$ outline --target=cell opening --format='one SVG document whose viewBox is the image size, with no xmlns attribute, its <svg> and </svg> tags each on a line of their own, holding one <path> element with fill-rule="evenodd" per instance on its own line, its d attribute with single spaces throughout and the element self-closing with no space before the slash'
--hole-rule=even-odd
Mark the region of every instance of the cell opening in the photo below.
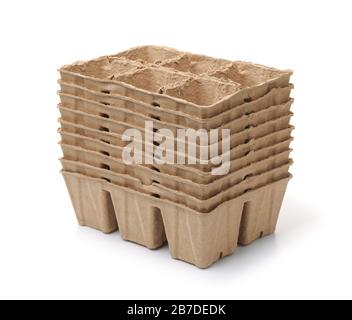
<svg viewBox="0 0 352 320">
<path fill-rule="evenodd" d="M 155 120 L 160 121 L 160 117 L 158 116 L 157 116 L 150 114 L 149 117 Z"/>
<path fill-rule="evenodd" d="M 157 108 L 160 108 L 160 104 L 156 102 L 152 102 L 151 105 Z"/>
<path fill-rule="evenodd" d="M 110 170 L 110 166 L 104 163 L 103 163 L 99 165 L 101 166 L 100 167 L 101 169 Z"/>
<path fill-rule="evenodd" d="M 109 114 L 105 113 L 99 113 L 99 116 L 103 118 L 108 118 L 109 119 L 110 118 Z"/>
<path fill-rule="evenodd" d="M 100 126 L 99 129 L 99 131 L 108 132 L 110 132 L 110 129 L 106 127 L 102 126 Z"/>
<path fill-rule="evenodd" d="M 99 151 L 102 155 L 109 156 L 110 156 L 110 153 L 106 151 Z"/>
</svg>

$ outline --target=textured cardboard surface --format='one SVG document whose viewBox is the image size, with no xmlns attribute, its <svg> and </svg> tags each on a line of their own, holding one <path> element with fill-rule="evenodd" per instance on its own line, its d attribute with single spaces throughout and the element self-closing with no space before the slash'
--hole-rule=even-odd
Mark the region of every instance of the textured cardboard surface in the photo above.
<svg viewBox="0 0 352 320">
<path fill-rule="evenodd" d="M 103 132 L 109 132 L 121 135 L 128 129 L 136 129 L 140 130 L 144 140 L 144 128 L 129 124 L 125 122 L 113 120 L 105 117 L 88 114 L 84 112 L 71 109 L 61 106 L 59 109 L 61 114 L 61 118 L 66 121 L 69 122 L 82 125 L 92 129 L 99 130 Z M 241 144 L 249 143 L 251 139 L 258 138 L 263 136 L 289 127 L 290 120 L 293 115 L 293 112 L 288 112 L 287 115 L 281 116 L 260 124 L 256 126 L 252 125 L 246 125 L 246 129 L 239 132 L 232 133 L 230 137 L 230 147 L 231 149 Z M 196 151 L 197 157 L 199 157 L 202 147 L 198 144 L 191 144 L 196 147 Z M 155 137 L 163 138 L 157 133 L 155 133 Z M 221 153 L 221 143 L 217 145 Z M 206 146 L 206 151 L 210 146 Z M 189 146 L 187 142 L 185 146 Z"/>
<path fill-rule="evenodd" d="M 143 185 L 148 186 L 153 185 L 155 189 L 154 193 L 164 198 L 178 203 L 182 203 L 200 212 L 208 212 L 218 205 L 222 202 L 236 197 L 249 190 L 272 182 L 288 176 L 288 170 L 292 162 L 288 157 L 289 151 L 262 161 L 261 163 L 246 169 L 236 171 L 210 184 L 201 185 L 189 180 L 164 174 L 147 167 L 136 165 L 132 165 L 126 166 L 122 161 L 116 160 L 96 152 L 92 152 L 81 148 L 61 144 L 64 155 L 64 159 L 81 162 L 91 165 L 91 166 L 126 175 L 125 180 L 132 176 L 138 179 Z M 117 183 L 123 178 L 119 177 L 113 180 Z M 111 180 L 111 176 L 103 176 L 104 179 Z M 222 190 L 222 186 L 228 187 Z"/>
<path fill-rule="evenodd" d="M 148 185 L 156 181 L 162 184 L 165 183 L 174 188 L 183 188 L 188 184 L 195 188 L 202 188 L 202 184 L 207 188 L 216 186 L 227 181 L 232 181 L 233 176 L 240 170 L 251 165 L 256 169 L 257 162 L 264 161 L 271 158 L 275 164 L 278 161 L 284 161 L 283 153 L 287 154 L 286 161 L 292 149 L 287 148 L 288 143 L 275 145 L 277 147 L 268 147 L 250 155 L 242 158 L 240 160 L 233 163 L 234 170 L 229 174 L 221 176 L 215 176 L 210 173 L 202 174 L 195 170 L 184 170 L 183 176 L 182 174 L 175 175 L 171 168 L 170 173 L 159 171 L 156 165 L 127 165 L 120 159 L 112 157 L 104 151 L 92 151 L 84 148 L 62 143 L 61 146 L 65 159 L 83 162 L 89 164 L 94 165 L 99 168 L 104 167 L 108 167 L 113 171 L 120 173 L 133 175 L 139 179 L 145 184 Z M 190 192 L 197 192 L 201 193 L 206 190 L 194 190 Z M 181 165 L 177 173 L 180 173 L 183 166 Z M 177 187 L 176 181 L 182 185 Z M 168 167 L 172 168 L 175 167 L 171 165 Z M 276 158 L 280 156 L 280 160 Z M 250 175 L 248 173 L 243 176 Z"/>
<path fill-rule="evenodd" d="M 89 62 L 84 62 L 62 67 L 60 71 L 63 82 L 82 86 L 88 89 L 109 94 L 116 94 L 125 96 L 167 109 L 178 111 L 201 118 L 209 118 L 250 100 L 254 100 L 268 93 L 271 89 L 288 86 L 292 71 L 282 71 L 245 62 L 231 62 L 227 65 L 219 65 L 216 69 L 212 68 L 204 73 L 192 73 L 192 70 L 180 71 L 167 66 L 162 54 L 159 64 L 137 61 L 142 59 L 128 60 L 128 56 L 116 56 L 103 57 Z M 130 70 L 124 67 L 116 73 L 105 75 L 111 69 L 115 69 L 117 64 L 131 65 Z M 180 58 L 188 54 L 189 60 L 202 58 L 198 55 L 194 55 L 180 52 Z M 210 61 L 214 67 L 214 58 L 204 57 L 204 61 Z M 159 49 L 154 47 L 155 51 Z"/>
<path fill-rule="evenodd" d="M 74 155 L 71 154 L 72 150 L 66 147 L 63 147 L 67 154 L 66 158 L 62 159 L 63 167 L 66 171 L 79 173 L 98 178 L 103 178 L 117 184 L 125 186 L 125 183 L 137 179 L 138 183 L 126 185 L 135 189 L 135 190 L 149 192 L 149 189 L 143 189 L 144 185 L 160 184 L 170 189 L 170 194 L 175 190 L 182 191 L 188 195 L 203 200 L 208 199 L 223 191 L 244 181 L 251 177 L 261 174 L 281 166 L 289 163 L 289 158 L 290 150 L 282 152 L 274 156 L 268 157 L 261 161 L 250 163 L 237 170 L 230 174 L 208 184 L 199 184 L 195 183 L 191 180 L 187 180 L 157 172 L 151 172 L 152 166 L 149 170 L 144 168 L 138 167 L 125 173 L 122 170 L 116 171 L 110 169 L 116 168 L 116 163 L 102 158 L 97 154 L 83 154 L 78 152 Z M 246 186 L 242 183 L 242 189 L 245 190 Z"/>
<path fill-rule="evenodd" d="M 145 122 L 152 120 L 156 129 L 166 128 L 172 131 L 176 136 L 177 132 L 177 129 L 188 129 L 188 127 L 177 125 L 167 122 L 158 120 L 159 116 L 149 115 L 147 116 L 135 113 L 120 107 L 105 105 L 106 102 L 102 103 L 93 102 L 90 100 L 62 93 L 59 93 L 61 100 L 61 106 L 65 108 L 75 110 L 113 120 L 123 122 L 141 130 L 144 130 Z M 221 125 L 217 129 L 230 129 L 232 133 L 235 133 L 243 130 L 248 126 L 254 126 L 288 114 L 294 99 L 290 99 L 284 103 L 277 105 L 271 105 L 253 112 L 248 110 L 248 113 Z"/>
<path fill-rule="evenodd" d="M 94 151 L 113 158 L 122 160 L 122 156 L 123 148 L 109 144 L 98 139 L 94 139 L 82 136 L 78 134 L 66 132 L 61 130 L 59 130 L 62 139 L 61 143 L 78 147 L 91 151 Z M 229 174 L 246 166 L 286 151 L 290 151 L 289 146 L 293 138 L 289 138 L 276 144 L 272 143 L 268 147 L 260 148 L 257 150 L 252 150 L 242 156 L 232 160 L 230 164 Z M 203 166 L 204 171 L 200 171 L 195 166 L 179 165 L 175 164 L 171 165 L 162 165 L 155 164 L 151 165 L 143 165 L 151 168 L 153 167 L 157 168 L 160 172 L 177 176 L 181 178 L 185 178 L 198 183 L 208 183 L 220 179 L 226 179 L 226 176 L 217 175 L 212 175 L 210 169 L 206 171 Z"/>
<path fill-rule="evenodd" d="M 175 203 L 140 193 L 127 188 L 117 186 L 100 179 L 94 179 L 79 174 L 62 172 L 80 225 L 92 227 L 105 232 L 110 232 L 119 228 L 120 234 L 123 239 L 140 244 L 152 249 L 162 246 L 167 240 L 171 256 L 176 259 L 182 260 L 203 268 L 208 267 L 220 259 L 234 252 L 238 244 L 248 244 L 259 238 L 274 233 L 283 198 L 289 178 L 284 179 L 247 193 L 242 196 L 223 203 L 208 214 L 201 214 L 191 209 Z"/>
<path fill-rule="evenodd" d="M 65 181 L 80 225 L 84 225 L 109 233 L 119 229 L 122 238 L 155 249 L 167 242 L 172 257 L 191 263 L 201 268 L 206 268 L 221 258 L 232 253 L 239 244 L 246 245 L 261 237 L 274 232 L 287 184 L 290 178 L 289 169 L 292 163 L 290 152 L 291 133 L 294 128 L 290 125 L 292 100 L 290 96 L 293 85 L 289 82 L 292 71 L 275 69 L 247 62 L 218 59 L 158 46 L 141 46 L 116 54 L 65 66 L 60 69 L 60 124 L 61 146 L 64 156 L 61 160 Z M 138 129 L 142 133 L 144 148 L 141 155 L 154 155 L 157 143 L 152 141 L 144 144 L 146 121 L 153 121 L 153 132 L 155 140 L 163 140 L 157 129 L 169 129 L 175 136 L 178 129 L 230 129 L 230 171 L 222 177 L 210 174 L 215 164 L 165 165 L 152 164 L 126 165 L 121 158 L 123 149 L 129 142 L 122 141 L 122 134 L 128 129 Z M 186 149 L 190 146 L 196 147 L 198 160 L 203 149 L 198 138 L 195 142 L 186 143 Z M 218 143 L 218 152 L 222 152 L 221 136 L 218 142 L 214 139 L 210 144 Z M 173 149 L 177 157 L 176 143 Z"/>
<path fill-rule="evenodd" d="M 63 132 L 77 134 L 83 137 L 98 140 L 103 143 L 102 150 L 108 152 L 107 148 L 115 149 L 115 147 L 120 150 L 111 150 L 111 153 L 119 158 L 122 148 L 127 144 L 122 139 L 121 135 L 89 128 L 84 126 L 59 119 L 61 130 L 58 132 Z M 283 143 L 289 139 L 292 141 L 291 133 L 295 127 L 291 126 L 289 127 L 255 139 L 251 139 L 248 143 L 240 145 L 231 149 L 229 159 L 232 160 L 240 158 L 263 148 L 271 147 L 279 143 Z M 172 166 L 166 165 L 160 166 L 156 164 L 154 165 L 162 172 L 170 172 L 170 174 L 183 176 L 182 170 L 178 175 L 180 166 L 176 165 Z M 191 168 L 198 169 L 207 172 L 209 172 L 214 165 L 203 165 L 197 164 L 197 166 L 189 165 L 182 165 L 181 168 L 187 171 Z M 99 150 L 91 149 L 94 151 L 101 151 Z M 202 172 L 197 172 L 197 174 L 202 174 Z M 207 183 L 212 180 L 207 180 Z M 217 177 L 213 176 L 215 180 Z"/>
<path fill-rule="evenodd" d="M 281 88 L 274 88 L 262 97 L 250 102 L 244 103 L 236 107 L 230 109 L 218 115 L 208 119 L 202 119 L 190 116 L 182 112 L 174 111 L 162 108 L 162 106 L 157 106 L 138 101 L 125 96 L 102 93 L 90 90 L 80 86 L 77 86 L 59 81 L 61 89 L 61 100 L 63 105 L 72 101 L 67 101 L 63 98 L 63 94 L 84 98 L 91 101 L 101 103 L 105 106 L 117 107 L 156 119 L 168 123 L 190 128 L 198 129 L 202 128 L 207 129 L 217 128 L 222 126 L 226 127 L 226 123 L 241 117 L 261 110 L 271 106 L 283 104 L 288 101 L 293 85 Z"/>
<path fill-rule="evenodd" d="M 289 169 L 293 161 L 291 161 L 284 165 L 256 176 L 251 176 L 245 179 L 240 183 L 233 186 L 223 191 L 208 199 L 202 200 L 196 198 L 179 191 L 174 191 L 173 194 L 168 193 L 170 189 L 161 185 L 154 185 L 158 188 L 157 195 L 163 199 L 167 199 L 174 202 L 182 204 L 195 210 L 202 213 L 207 213 L 214 209 L 222 203 L 240 196 L 254 189 L 288 177 L 289 175 Z"/>
</svg>

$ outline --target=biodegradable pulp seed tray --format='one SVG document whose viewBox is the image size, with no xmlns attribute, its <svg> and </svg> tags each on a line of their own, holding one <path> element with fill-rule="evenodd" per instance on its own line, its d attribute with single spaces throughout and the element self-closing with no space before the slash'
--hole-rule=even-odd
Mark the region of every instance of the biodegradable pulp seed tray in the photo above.
<svg viewBox="0 0 352 320">
<path fill-rule="evenodd" d="M 234 252 L 238 244 L 247 245 L 259 238 L 274 233 L 282 201 L 289 178 L 284 179 L 245 194 L 230 201 L 226 201 L 207 214 L 202 214 L 187 207 L 168 200 L 161 199 L 126 188 L 112 184 L 104 180 L 91 178 L 75 173 L 64 172 L 63 173 L 80 225 L 92 227 L 107 233 L 113 232 L 118 229 L 122 238 L 145 246 L 151 249 L 159 248 L 167 241 L 171 257 L 194 264 L 201 268 L 206 268 L 218 260 Z"/>
<path fill-rule="evenodd" d="M 173 56 L 166 54 L 170 49 L 150 46 L 137 48 L 114 56 L 106 56 L 87 62 L 79 62 L 73 65 L 65 66 L 60 69 L 62 82 L 79 86 L 108 95 L 115 94 L 131 98 L 135 100 L 142 101 L 158 108 L 177 111 L 203 119 L 210 118 L 244 103 L 260 98 L 274 88 L 287 87 L 292 71 L 282 71 L 250 63 L 225 61 L 208 57 L 173 50 Z"/>
<path fill-rule="evenodd" d="M 88 226 L 108 233 L 119 229 L 122 238 L 154 249 L 168 243 L 172 257 L 191 263 L 201 268 L 206 268 L 221 258 L 232 253 L 239 244 L 246 245 L 261 237 L 274 232 L 287 184 L 290 178 L 289 169 L 293 162 L 290 158 L 293 126 L 290 125 L 292 99 L 290 95 L 293 85 L 289 83 L 292 71 L 275 69 L 247 62 L 218 59 L 179 51 L 164 47 L 144 46 L 131 49 L 121 53 L 65 66 L 60 69 L 60 124 L 61 146 L 64 156 L 61 160 L 65 181 L 80 225 Z M 167 129 L 177 137 L 178 129 L 230 129 L 230 148 L 225 154 L 229 160 L 229 169 L 226 175 L 214 175 L 212 171 L 219 166 L 215 162 L 199 163 L 200 155 L 216 146 L 218 153 L 222 152 L 225 145 L 221 136 L 209 138 L 209 146 L 202 146 L 199 139 L 187 140 L 184 151 L 176 150 L 177 143 L 171 147 L 175 157 L 186 156 L 186 149 L 192 147 L 196 149 L 195 164 L 126 164 L 122 158 L 123 149 L 129 143 L 121 139 L 127 129 L 138 129 L 141 133 L 143 150 L 135 152 L 142 157 L 153 157 L 160 160 L 155 152 L 163 137 L 160 130 Z M 144 127 L 147 121 L 153 121 L 153 131 L 147 131 Z M 151 134 L 155 138 L 150 142 L 145 138 Z"/>
</svg>

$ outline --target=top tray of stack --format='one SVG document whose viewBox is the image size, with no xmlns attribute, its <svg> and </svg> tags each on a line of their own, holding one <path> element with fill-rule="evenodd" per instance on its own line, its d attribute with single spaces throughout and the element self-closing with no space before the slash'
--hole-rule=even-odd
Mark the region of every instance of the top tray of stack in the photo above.
<svg viewBox="0 0 352 320">
<path fill-rule="evenodd" d="M 292 70 L 279 70 L 252 63 L 239 61 L 235 62 L 182 52 L 170 48 L 151 46 L 141 46 L 115 55 L 105 56 L 86 62 L 79 62 L 60 68 L 61 79 L 60 84 L 63 92 L 68 92 L 69 88 L 80 95 L 101 103 L 104 97 L 117 100 L 119 106 L 142 113 L 149 112 L 151 116 L 162 111 L 166 122 L 177 123 L 184 121 L 189 127 L 200 126 L 217 128 L 236 107 L 260 99 L 273 99 L 272 104 L 285 102 L 289 97 L 292 87 L 289 83 Z"/>
</svg>

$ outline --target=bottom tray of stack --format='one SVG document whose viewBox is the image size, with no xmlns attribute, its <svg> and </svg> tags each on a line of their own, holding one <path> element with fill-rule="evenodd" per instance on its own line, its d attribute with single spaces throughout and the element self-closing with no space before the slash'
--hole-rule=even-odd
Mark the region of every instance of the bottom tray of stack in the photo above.
<svg viewBox="0 0 352 320">
<path fill-rule="evenodd" d="M 238 244 L 246 246 L 257 239 L 274 233 L 287 185 L 291 177 L 289 170 L 292 163 L 290 156 L 291 133 L 294 127 L 290 126 L 292 100 L 289 96 L 292 85 L 288 84 L 290 72 L 280 72 L 270 68 L 249 64 L 241 74 L 241 79 L 227 79 L 236 90 L 226 94 L 223 98 L 208 106 L 197 105 L 168 95 L 170 76 L 158 82 L 156 92 L 145 92 L 144 83 L 154 81 L 149 78 L 143 78 L 142 87 L 137 83 L 130 84 L 116 79 L 129 79 L 144 70 L 175 75 L 187 84 L 189 80 L 227 88 L 228 83 L 222 79 L 217 79 L 214 70 L 194 74 L 194 69 L 182 70 L 173 69 L 175 61 L 183 61 L 185 56 L 194 59 L 193 64 L 206 62 L 219 70 L 222 76 L 234 63 L 224 60 L 219 60 L 179 52 L 175 50 L 156 47 L 141 47 L 116 56 L 118 62 L 124 66 L 133 66 L 132 74 L 115 73 L 113 77 L 100 74 L 101 70 L 107 71 L 111 65 L 111 57 L 80 64 L 77 71 L 76 65 L 62 67 L 61 78 L 73 83 L 61 84 L 60 124 L 61 146 L 64 156 L 61 160 L 63 168 L 62 172 L 80 225 L 94 228 L 106 233 L 118 230 L 122 238 L 153 249 L 159 248 L 167 242 L 172 257 L 205 268 L 222 258 L 234 252 Z M 178 124 L 181 116 L 196 129 L 203 127 L 231 129 L 229 157 L 230 161 L 229 172 L 222 176 L 211 174 L 212 165 L 146 164 L 125 164 L 121 158 L 125 144 L 122 140 L 122 133 L 129 128 L 142 129 L 143 121 L 152 120 L 155 124 L 154 135 L 158 135 L 158 129 L 165 128 L 174 131 L 188 126 Z M 151 103 L 166 120 L 147 116 L 141 108 L 150 95 L 154 100 L 163 99 L 168 103 Z M 100 94 L 107 95 L 109 103 L 95 100 Z M 169 105 L 182 105 L 182 112 L 169 109 Z M 247 84 L 255 75 L 259 78 L 257 84 Z M 208 107 L 211 117 L 203 116 L 203 110 Z M 245 94 L 252 97 L 242 100 L 237 97 Z M 187 110 L 191 110 L 199 116 L 187 115 Z M 122 100 L 128 100 L 128 105 L 120 105 Z M 85 89 L 90 96 L 81 96 Z M 272 95 L 272 100 L 262 98 Z M 110 93 L 116 89 L 118 93 Z"/>
<path fill-rule="evenodd" d="M 193 264 L 201 268 L 207 268 L 218 260 L 234 252 L 238 244 L 246 245 L 261 237 L 272 234 L 275 230 L 276 224 L 289 177 L 251 191 L 236 198 L 223 203 L 209 213 L 200 213 L 180 204 L 135 191 L 130 188 L 122 187 L 102 179 L 97 179 L 75 173 L 63 171 L 64 176 L 78 220 L 79 225 L 92 227 L 107 233 L 119 230 L 121 237 L 126 240 L 138 243 L 152 249 L 160 248 L 167 240 L 171 256 L 176 259 L 182 260 Z"/>
</svg>

